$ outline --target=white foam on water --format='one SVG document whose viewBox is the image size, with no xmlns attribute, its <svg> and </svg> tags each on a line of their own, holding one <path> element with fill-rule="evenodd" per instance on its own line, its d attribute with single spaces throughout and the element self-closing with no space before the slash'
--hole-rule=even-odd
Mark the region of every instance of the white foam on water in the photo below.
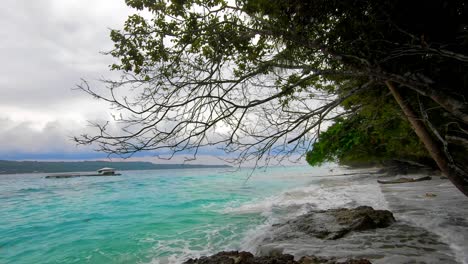
<svg viewBox="0 0 468 264">
<path fill-rule="evenodd" d="M 259 214 L 265 217 L 265 222 L 245 232 L 243 238 L 239 244 L 226 245 L 225 249 L 249 251 L 255 253 L 262 249 L 262 244 L 273 239 L 274 225 L 288 220 L 313 210 L 323 210 L 335 208 L 350 208 L 362 205 L 371 206 L 375 209 L 386 209 L 394 212 L 397 219 L 400 223 L 408 223 L 413 226 L 421 227 L 438 236 L 438 240 L 451 247 L 434 245 L 435 250 L 440 247 L 441 252 L 438 256 L 445 254 L 450 263 L 455 262 L 468 264 L 468 247 L 466 242 L 468 231 L 467 208 L 466 203 L 461 202 L 456 190 L 449 184 L 445 183 L 441 185 L 434 181 L 425 182 L 414 184 L 401 184 L 390 186 L 382 186 L 377 183 L 374 176 L 365 175 L 367 171 L 362 171 L 363 175 L 356 175 L 344 177 L 313 179 L 312 183 L 307 186 L 294 188 L 275 195 L 246 202 L 233 201 L 225 208 L 221 209 L 223 213 L 236 215 L 249 214 Z M 213 254 L 217 252 L 208 240 L 202 250 L 191 249 L 187 242 L 173 255 L 152 260 L 151 264 L 171 264 L 180 263 L 188 259 Z M 395 253 L 376 262 L 379 263 L 388 263 L 385 261 L 395 261 L 395 263 L 404 263 L 411 257 L 412 247 L 407 248 L 409 256 L 398 258 L 398 249 L 375 249 L 368 247 L 366 253 L 377 253 L 391 252 Z M 313 250 L 310 243 L 293 245 L 297 252 Z M 429 198 L 425 196 L 425 192 L 433 192 L 437 194 L 437 199 L 428 200 Z M 385 241 L 387 246 L 398 244 L 399 238 L 392 238 L 396 240 Z M 417 234 L 413 246 L 425 248 L 424 244 L 419 245 L 417 241 Z M 280 248 L 284 246 L 279 242 L 270 245 Z M 398 237 L 400 231 L 396 230 L 392 231 Z M 351 236 L 346 243 L 354 243 Z M 420 256 L 423 260 L 425 255 L 418 250 Z M 209 204 L 206 208 L 212 208 L 217 206 Z M 458 201 L 458 205 L 454 206 L 452 201 Z M 456 212 L 457 206 L 463 212 Z M 170 249 L 160 248 L 162 252 Z M 214 230 L 213 236 L 217 236 Z M 412 206 L 416 206 L 413 211 Z"/>
<path fill-rule="evenodd" d="M 416 218 L 413 216 L 407 215 L 403 215 L 399 218 L 411 223 L 412 223 L 429 231 L 439 236 L 441 241 L 447 244 L 451 248 L 454 253 L 455 257 L 457 261 L 464 264 L 468 264 L 468 247 L 467 245 L 468 241 L 467 232 L 468 228 L 466 227 L 454 226 L 448 223 L 441 217 L 433 216 L 430 218 Z"/>
<path fill-rule="evenodd" d="M 433 177 L 432 181 L 421 182 L 417 184 L 402 184 L 391 186 L 381 186 L 389 202 L 391 209 L 394 210 L 397 218 L 408 222 L 425 229 L 439 236 L 439 239 L 451 248 L 457 261 L 460 263 L 468 264 L 468 205 L 467 198 L 462 195 L 448 180 L 443 180 Z M 413 175 L 413 177 L 426 176 L 424 175 Z M 431 193 L 433 197 L 425 195 Z"/>
<path fill-rule="evenodd" d="M 368 205 L 378 209 L 387 209 L 388 206 L 378 185 L 374 182 L 368 182 L 345 180 L 339 185 L 334 182 L 326 182 L 319 184 L 312 184 L 308 186 L 295 188 L 281 193 L 277 195 L 258 200 L 251 201 L 237 206 L 231 206 L 224 209 L 224 213 L 235 213 L 239 214 L 254 213 L 260 213 L 266 215 L 270 215 L 274 210 L 281 209 L 294 208 L 301 211 L 302 213 L 306 213 L 305 209 L 313 208 L 323 210 L 342 207 L 352 207 L 362 205 Z M 296 216 L 298 212 L 289 212 Z"/>
<path fill-rule="evenodd" d="M 211 254 L 213 252 L 212 245 L 209 244 L 209 240 L 207 240 L 208 244 L 203 247 L 203 249 L 191 249 L 189 241 L 181 240 L 174 240 L 170 243 L 160 243 L 155 249 L 155 251 L 160 252 L 174 252 L 174 248 L 169 246 L 171 244 L 178 244 L 177 252 L 168 256 L 158 257 L 152 259 L 148 264 L 179 264 L 191 258 L 198 258 L 202 256 Z"/>
<path fill-rule="evenodd" d="M 245 203 L 235 207 L 229 207 L 224 210 L 225 213 L 238 214 L 259 213 L 267 217 L 265 223 L 247 232 L 241 244 L 241 250 L 256 252 L 261 244 L 271 236 L 274 224 L 282 223 L 313 210 L 325 210 L 335 208 L 350 208 L 364 205 L 371 206 L 375 209 L 388 209 L 388 205 L 376 181 L 367 177 L 358 176 L 336 179 L 325 179 L 315 182 L 308 186 L 295 188 L 281 193 L 275 196 L 271 196 L 261 200 L 257 200 Z"/>
<path fill-rule="evenodd" d="M 279 208 L 283 208 L 295 206 L 300 206 L 312 204 L 321 193 L 320 187 L 316 186 L 310 186 L 308 187 L 296 188 L 282 193 L 278 195 L 268 197 L 260 200 L 256 200 L 245 203 L 238 206 L 232 207 L 228 207 L 224 209 L 224 213 L 245 214 L 249 213 L 253 213 L 270 214 L 274 210 Z"/>
</svg>

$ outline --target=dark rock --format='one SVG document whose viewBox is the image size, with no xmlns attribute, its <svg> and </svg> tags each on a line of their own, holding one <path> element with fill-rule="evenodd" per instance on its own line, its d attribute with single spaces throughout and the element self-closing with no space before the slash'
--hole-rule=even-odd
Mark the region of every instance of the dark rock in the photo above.
<svg viewBox="0 0 468 264">
<path fill-rule="evenodd" d="M 341 224 L 347 224 L 353 221 L 359 220 L 360 218 L 364 217 L 369 220 L 372 224 L 371 226 L 365 227 L 361 225 L 356 226 L 355 230 L 362 230 L 387 227 L 396 221 L 395 219 L 390 211 L 386 210 L 375 210 L 369 206 L 360 206 L 353 209 L 336 209 L 328 210 L 336 217 L 337 221 Z"/>
<path fill-rule="evenodd" d="M 392 224 L 395 220 L 392 213 L 386 210 L 375 210 L 371 207 L 365 206 L 362 206 L 352 209 L 343 208 L 317 211 L 313 211 L 298 217 L 281 225 L 280 228 L 287 227 L 294 231 L 298 231 L 322 239 L 338 239 L 353 231 L 361 231 L 387 227 Z"/>
<path fill-rule="evenodd" d="M 186 264 L 295 264 L 297 263 L 292 255 L 284 254 L 280 254 L 275 256 L 271 256 L 255 257 L 249 252 L 239 252 L 237 251 L 225 252 L 224 251 L 208 257 L 202 257 L 198 259 L 190 259 L 183 263 Z"/>
<path fill-rule="evenodd" d="M 337 261 L 335 258 L 331 257 L 330 258 L 324 257 L 310 256 L 306 256 L 301 258 L 298 262 L 300 264 L 371 264 L 370 260 L 364 259 L 350 259 L 343 261 Z"/>
<path fill-rule="evenodd" d="M 237 251 L 225 252 L 224 251 L 208 257 L 202 257 L 198 259 L 190 259 L 182 264 L 317 264 L 321 263 L 332 264 L 372 264 L 368 260 L 362 259 L 349 259 L 342 262 L 338 261 L 334 258 L 330 258 L 311 256 L 302 257 L 299 261 L 295 261 L 293 256 L 288 254 L 278 254 L 274 256 L 270 256 L 254 257 L 251 253 L 247 252 L 239 252 Z"/>
<path fill-rule="evenodd" d="M 224 251 L 208 257 L 201 257 L 198 259 L 190 259 L 183 263 L 186 264 L 213 264 L 211 263 L 228 264 L 247 263 L 249 262 L 246 262 L 255 257 L 251 253 L 247 252 L 237 252 L 239 251 L 225 252 Z"/>
</svg>

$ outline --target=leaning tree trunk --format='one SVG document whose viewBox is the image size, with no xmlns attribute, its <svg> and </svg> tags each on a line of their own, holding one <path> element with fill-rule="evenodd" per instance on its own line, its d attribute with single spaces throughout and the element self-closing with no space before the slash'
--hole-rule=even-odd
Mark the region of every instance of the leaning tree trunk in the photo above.
<svg viewBox="0 0 468 264">
<path fill-rule="evenodd" d="M 387 81 L 386 80 L 386 84 L 395 99 L 408 119 L 413 129 L 426 148 L 433 159 L 437 164 L 443 175 L 447 176 L 452 183 L 466 196 L 468 196 L 468 179 L 467 179 L 452 169 L 448 160 L 441 148 L 434 139 L 427 129 L 424 123 L 419 119 L 417 117 L 410 105 L 405 102 L 401 95 L 396 88 L 391 82 Z"/>
<path fill-rule="evenodd" d="M 452 97 L 448 96 L 444 96 L 441 92 L 432 91 L 429 95 L 430 98 L 441 106 L 455 117 L 459 119 L 465 123 L 466 124 L 468 124 L 468 115 L 466 112 L 466 105 L 463 101 L 457 100 Z"/>
</svg>

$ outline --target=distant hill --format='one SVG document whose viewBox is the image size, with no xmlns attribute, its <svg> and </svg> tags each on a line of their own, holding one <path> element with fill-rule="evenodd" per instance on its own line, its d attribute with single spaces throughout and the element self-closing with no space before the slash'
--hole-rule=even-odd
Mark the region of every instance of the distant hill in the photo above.
<svg viewBox="0 0 468 264">
<path fill-rule="evenodd" d="M 117 170 L 147 170 L 170 169 L 182 169 L 205 168 L 226 168 L 231 166 L 223 165 L 201 165 L 179 164 L 156 164 L 149 162 L 120 162 L 98 161 L 63 162 L 24 161 L 14 161 L 0 160 L 0 174 L 34 173 L 48 173 L 71 172 L 94 171 L 104 167 L 111 167 Z"/>
</svg>

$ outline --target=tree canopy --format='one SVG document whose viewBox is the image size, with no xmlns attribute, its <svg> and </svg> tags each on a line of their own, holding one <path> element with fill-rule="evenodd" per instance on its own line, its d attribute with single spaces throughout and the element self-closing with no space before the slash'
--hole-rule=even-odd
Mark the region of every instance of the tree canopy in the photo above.
<svg viewBox="0 0 468 264">
<path fill-rule="evenodd" d="M 316 150 L 320 150 L 320 131 L 332 124 L 322 135 L 324 145 L 327 138 L 338 136 L 341 141 L 355 132 L 362 147 L 367 142 L 397 140 L 392 135 L 395 129 L 383 130 L 394 122 L 397 131 L 409 130 L 410 126 L 389 116 L 397 106 L 389 102 L 382 105 L 377 118 L 369 119 L 370 103 L 389 96 L 387 86 L 408 118 L 430 154 L 443 167 L 447 166 L 466 176 L 462 161 L 456 160 L 450 152 L 450 138 L 466 143 L 468 118 L 467 102 L 468 64 L 468 6 L 463 0 L 407 1 L 336 0 L 286 1 L 246 0 L 227 1 L 219 0 L 126 0 L 128 6 L 149 12 L 149 16 L 136 14 L 128 17 L 123 29 L 110 32 L 115 48 L 108 53 L 118 60 L 110 69 L 122 72 L 121 80 L 107 80 L 110 96 L 100 95 L 85 83 L 80 88 L 98 98 L 112 103 L 122 113 L 115 121 L 124 125 L 119 133 L 111 133 L 105 124 L 95 124 L 98 129 L 97 135 L 83 135 L 75 139 L 82 144 L 96 143 L 104 152 L 128 155 L 138 151 L 167 149 L 174 153 L 190 150 L 195 156 L 200 147 L 214 145 L 238 156 L 238 161 L 268 159 L 274 156 L 284 158 L 295 153 L 305 154 L 316 141 Z M 387 145 L 382 153 L 393 154 L 399 148 Z M 411 139 L 409 146 L 419 153 L 421 147 Z M 462 176 L 459 185 L 468 186 L 468 180 Z M 368 145 L 368 156 L 378 153 Z M 421 128 L 432 132 L 420 134 Z M 409 106 L 418 107 L 412 113 Z M 133 90 L 131 97 L 126 90 Z"/>
</svg>

